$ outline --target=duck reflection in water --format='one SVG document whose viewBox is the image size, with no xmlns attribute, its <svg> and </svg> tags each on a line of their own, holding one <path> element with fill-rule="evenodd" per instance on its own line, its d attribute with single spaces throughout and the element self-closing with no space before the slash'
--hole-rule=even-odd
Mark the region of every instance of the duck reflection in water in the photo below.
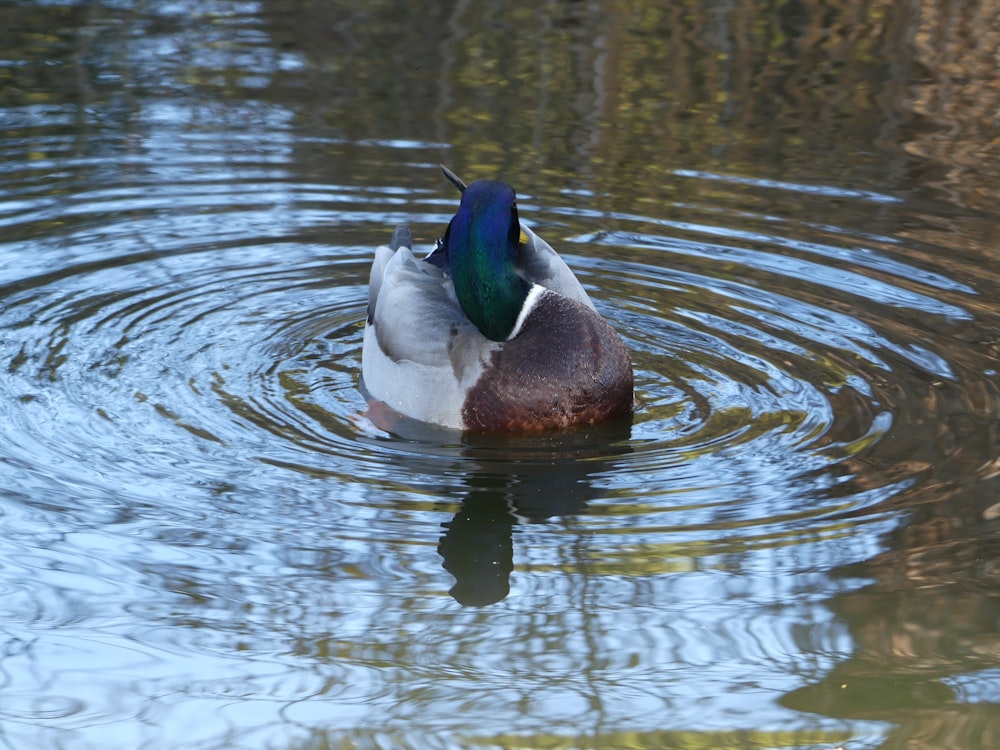
<svg viewBox="0 0 1000 750">
<path fill-rule="evenodd" d="M 630 427 L 629 420 L 594 430 L 535 439 L 531 441 L 509 439 L 510 446 L 498 445 L 497 439 L 467 438 L 478 442 L 467 446 L 467 459 L 473 469 L 466 474 L 468 491 L 453 518 L 442 524 L 444 530 L 438 546 L 444 568 L 457 580 L 449 593 L 461 605 L 482 607 L 503 600 L 509 593 L 514 551 L 515 525 L 586 513 L 589 501 L 597 497 L 601 490 L 593 485 L 592 476 L 607 469 L 607 462 L 630 450 L 625 443 Z M 478 457 L 481 449 L 499 457 L 487 462 Z M 503 460 L 495 452 L 498 447 L 505 447 Z M 536 449 L 543 444 L 549 445 L 547 452 Z"/>
<path fill-rule="evenodd" d="M 633 450 L 628 443 L 632 425 L 632 414 L 600 424 L 540 434 L 517 435 L 461 433 L 461 445 L 453 455 L 447 447 L 456 441 L 456 432 L 407 417 L 374 400 L 368 400 L 365 418 L 372 426 L 408 443 L 441 447 L 448 457 L 434 456 L 436 468 L 460 469 L 468 488 L 454 517 L 441 525 L 444 530 L 437 548 L 445 568 L 457 581 L 448 593 L 461 605 L 480 607 L 499 602 L 510 593 L 509 577 L 513 570 L 514 527 L 521 523 L 539 523 L 549 519 L 588 513 L 588 503 L 604 490 L 593 486 L 593 476 L 613 472 L 612 462 Z M 414 473 L 427 470 L 426 457 L 422 457 Z"/>
</svg>

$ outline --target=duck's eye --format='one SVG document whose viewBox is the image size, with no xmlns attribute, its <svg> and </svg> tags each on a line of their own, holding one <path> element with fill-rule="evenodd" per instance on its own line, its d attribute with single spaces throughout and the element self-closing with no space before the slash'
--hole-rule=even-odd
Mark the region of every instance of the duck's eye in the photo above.
<svg viewBox="0 0 1000 750">
<path fill-rule="evenodd" d="M 527 243 L 527 236 L 525 231 L 521 228 L 517 212 L 516 203 L 511 206 L 510 217 L 510 221 L 508 233 L 508 241 L 516 241 L 519 246 Z"/>
<path fill-rule="evenodd" d="M 511 212 L 512 229 L 515 225 L 518 230 L 518 237 L 517 241 L 519 245 L 526 245 L 528 242 L 528 238 L 527 234 L 521 226 L 519 220 L 517 212 L 516 202 L 512 205 Z"/>
</svg>

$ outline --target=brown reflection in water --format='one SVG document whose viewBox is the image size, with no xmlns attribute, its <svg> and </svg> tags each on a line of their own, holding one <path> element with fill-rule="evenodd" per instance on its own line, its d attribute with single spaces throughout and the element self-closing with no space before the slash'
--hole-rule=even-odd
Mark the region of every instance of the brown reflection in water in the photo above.
<svg viewBox="0 0 1000 750">
<path fill-rule="evenodd" d="M 996 187 L 984 191 L 965 189 L 978 172 L 983 171 L 995 178 L 1000 174 L 1000 25 L 1000 4 L 992 0 L 955 4 L 945 0 L 927 0 L 914 5 L 913 34 L 914 57 L 925 74 L 911 86 L 908 105 L 916 115 L 926 119 L 932 127 L 903 143 L 904 150 L 947 166 L 947 173 L 941 183 L 952 188 L 972 205 L 993 209 L 998 195 Z"/>
<path fill-rule="evenodd" d="M 893 413 L 893 420 L 901 427 L 890 430 L 890 439 L 882 440 L 872 452 L 860 450 L 858 455 L 842 461 L 837 470 L 851 478 L 837 488 L 837 492 L 851 495 L 874 490 L 888 483 L 902 482 L 919 475 L 921 480 L 874 506 L 859 508 L 857 513 L 867 515 L 885 512 L 930 511 L 930 520 L 945 518 L 964 527 L 971 523 L 981 523 L 994 499 L 991 488 L 998 475 L 998 461 L 989 457 L 1000 456 L 1000 391 L 994 378 L 985 378 L 961 383 L 929 378 L 922 393 L 911 383 L 912 393 L 893 387 L 876 388 L 877 402 Z M 911 525 L 920 523 L 921 516 L 914 516 Z"/>
<path fill-rule="evenodd" d="M 854 643 L 853 654 L 817 683 L 785 695 L 781 702 L 791 708 L 840 718 L 882 720 L 895 724 L 881 748 L 912 750 L 951 747 L 975 748 L 1000 747 L 1000 704 L 984 701 L 949 683 L 949 677 L 963 677 L 967 686 L 976 684 L 975 673 L 1000 667 L 1000 492 L 973 501 L 956 486 L 949 492 L 939 485 L 936 500 L 914 505 L 910 521 L 887 536 L 888 549 L 867 561 L 837 571 L 840 575 L 871 579 L 871 584 L 833 597 L 828 605 L 848 627 Z M 986 697 L 995 696 L 997 685 L 986 685 Z M 991 480 L 994 491 L 1000 489 L 995 468 Z"/>
</svg>

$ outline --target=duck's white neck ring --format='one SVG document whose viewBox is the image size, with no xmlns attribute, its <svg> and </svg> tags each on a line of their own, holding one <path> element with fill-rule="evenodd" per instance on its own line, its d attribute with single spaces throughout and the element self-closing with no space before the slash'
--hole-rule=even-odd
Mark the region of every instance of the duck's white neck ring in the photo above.
<svg viewBox="0 0 1000 750">
<path fill-rule="evenodd" d="M 520 332 L 527 318 L 537 303 L 542 294 L 547 290 L 543 287 L 537 284 L 532 284 L 525 298 L 524 302 L 509 336 L 507 338 L 508 341 L 516 337 Z"/>
</svg>

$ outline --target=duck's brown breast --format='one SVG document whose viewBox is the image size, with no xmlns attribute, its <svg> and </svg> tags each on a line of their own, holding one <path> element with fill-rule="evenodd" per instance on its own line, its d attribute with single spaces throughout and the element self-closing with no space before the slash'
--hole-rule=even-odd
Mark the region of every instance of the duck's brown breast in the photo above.
<svg viewBox="0 0 1000 750">
<path fill-rule="evenodd" d="M 468 393 L 462 413 L 465 430 L 486 432 L 537 432 L 605 421 L 626 415 L 633 407 L 633 374 L 630 360 L 620 336 L 599 314 L 582 304 L 551 292 L 544 292 L 526 318 L 519 334 L 493 353 L 484 374 Z"/>
</svg>

